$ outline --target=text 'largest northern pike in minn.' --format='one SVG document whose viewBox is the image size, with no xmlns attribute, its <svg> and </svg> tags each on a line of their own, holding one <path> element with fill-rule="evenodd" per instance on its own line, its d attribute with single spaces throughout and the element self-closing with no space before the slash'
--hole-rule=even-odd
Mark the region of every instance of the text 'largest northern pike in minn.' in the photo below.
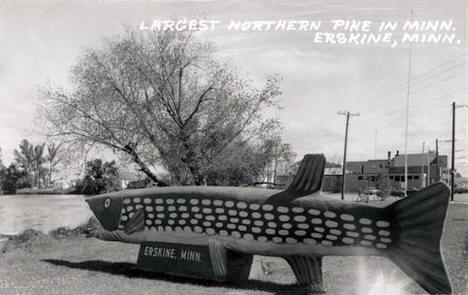
<svg viewBox="0 0 468 295">
<path fill-rule="evenodd" d="M 284 257 L 291 266 L 300 284 L 310 284 L 320 289 L 322 284 L 321 257 L 329 255 L 367 255 L 388 257 L 427 291 L 434 294 L 447 294 L 451 292 L 451 287 L 440 252 L 440 241 L 450 192 L 445 184 L 437 183 L 385 207 L 378 207 L 367 204 L 333 200 L 320 193 L 325 163 L 324 155 L 306 155 L 290 186 L 284 191 L 234 187 L 198 187 L 190 186 L 164 187 L 116 192 L 90 198 L 86 201 L 105 230 L 95 233 L 99 239 L 141 244 L 147 242 L 196 243 L 209 245 L 214 270 L 220 275 L 226 274 L 227 250 L 244 255 L 264 255 Z"/>
</svg>

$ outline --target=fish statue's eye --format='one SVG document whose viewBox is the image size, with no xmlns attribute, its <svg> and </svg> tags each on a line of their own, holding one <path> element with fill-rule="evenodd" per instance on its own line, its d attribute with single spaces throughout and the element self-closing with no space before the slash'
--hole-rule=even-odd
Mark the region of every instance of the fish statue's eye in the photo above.
<svg viewBox="0 0 468 295">
<path fill-rule="evenodd" d="M 107 198 L 104 203 L 104 208 L 108 208 L 109 207 L 111 202 L 110 198 Z"/>
</svg>

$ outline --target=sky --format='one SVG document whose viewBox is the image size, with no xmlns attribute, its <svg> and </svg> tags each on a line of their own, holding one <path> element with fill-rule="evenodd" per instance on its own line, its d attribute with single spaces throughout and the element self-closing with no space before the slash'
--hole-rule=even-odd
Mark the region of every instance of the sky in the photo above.
<svg viewBox="0 0 468 295">
<path fill-rule="evenodd" d="M 446 140 L 451 138 L 451 104 L 453 100 L 459 105 L 467 104 L 467 1 L 357 1 L 343 0 L 321 1 L 276 0 L 268 1 L 221 0 L 205 1 L 0 1 L 0 144 L 4 164 L 13 160 L 13 151 L 24 137 L 36 142 L 45 140 L 39 136 L 35 112 L 38 101 L 37 89 L 49 83 L 66 88 L 70 86 L 69 70 L 85 47 L 98 47 L 103 38 L 124 32 L 125 27 L 138 28 L 142 21 L 150 23 L 155 20 L 180 19 L 185 17 L 218 20 L 221 24 L 213 30 L 200 33 L 200 37 L 215 42 L 220 56 L 227 58 L 259 86 L 268 74 L 278 74 L 283 78 L 282 86 L 281 109 L 273 113 L 284 125 L 283 139 L 291 145 L 300 158 L 307 153 L 324 153 L 330 158 L 340 159 L 343 154 L 345 119 L 338 111 L 347 111 L 360 114 L 350 118 L 347 160 L 386 159 L 387 151 L 404 153 L 405 147 L 405 127 L 408 71 L 410 75 L 408 137 L 408 153 L 422 152 L 423 142 L 426 148 L 435 149 L 435 139 Z M 405 22 L 411 20 L 453 20 L 458 43 L 450 44 L 419 44 L 411 46 L 411 60 L 409 46 L 319 44 L 313 42 L 313 32 L 263 31 L 228 31 L 226 24 L 231 20 L 247 21 L 262 20 L 320 20 L 326 23 L 333 19 Z M 457 169 L 468 176 L 467 143 L 467 108 L 456 108 L 457 160 Z M 440 142 L 440 153 L 450 155 L 450 142 Z M 403 33 L 397 30 L 395 36 Z"/>
</svg>

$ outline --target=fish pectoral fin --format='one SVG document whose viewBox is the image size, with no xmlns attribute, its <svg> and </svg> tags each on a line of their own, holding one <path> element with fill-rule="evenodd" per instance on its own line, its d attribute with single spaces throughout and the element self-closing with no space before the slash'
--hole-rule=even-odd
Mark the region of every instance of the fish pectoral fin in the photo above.
<svg viewBox="0 0 468 295">
<path fill-rule="evenodd" d="M 308 256 L 291 255 L 283 258 L 288 262 L 296 277 L 297 281 L 300 286 L 308 287 L 315 292 L 323 292 L 322 260 L 322 257 L 314 256 L 315 257 Z"/>
<path fill-rule="evenodd" d="M 124 226 L 124 230 L 125 234 L 131 234 L 135 232 L 141 231 L 144 229 L 145 215 L 142 207 L 136 211 L 135 212 L 133 216 L 126 222 Z"/>
</svg>

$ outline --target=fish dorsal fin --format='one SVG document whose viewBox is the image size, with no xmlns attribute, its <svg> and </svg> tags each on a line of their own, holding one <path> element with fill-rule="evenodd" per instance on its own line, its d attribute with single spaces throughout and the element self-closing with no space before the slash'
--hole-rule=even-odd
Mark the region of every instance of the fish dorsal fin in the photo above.
<svg viewBox="0 0 468 295">
<path fill-rule="evenodd" d="M 286 204 L 297 198 L 320 191 L 324 172 L 326 160 L 324 154 L 309 154 L 305 155 L 298 170 L 291 183 L 286 190 L 268 198 L 265 203 L 276 204 Z"/>
</svg>

